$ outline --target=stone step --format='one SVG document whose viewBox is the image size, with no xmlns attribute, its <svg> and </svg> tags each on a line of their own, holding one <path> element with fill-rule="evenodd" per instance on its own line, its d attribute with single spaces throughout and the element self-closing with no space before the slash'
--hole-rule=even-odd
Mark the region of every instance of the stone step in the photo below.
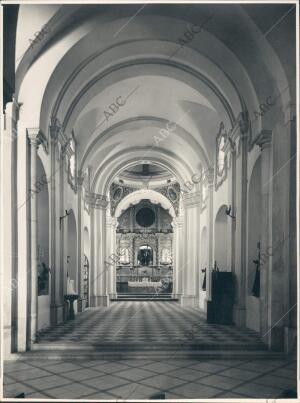
<svg viewBox="0 0 300 403">
<path fill-rule="evenodd" d="M 247 351 L 241 351 L 221 350 L 217 351 L 211 350 L 187 350 L 169 351 L 164 349 L 160 350 L 153 349 L 148 351 L 99 351 L 91 349 L 65 349 L 61 350 L 57 349 L 47 350 L 34 350 L 24 353 L 14 353 L 7 359 L 16 360 L 33 360 L 37 359 L 48 360 L 102 360 L 137 359 L 150 359 L 154 360 L 181 359 L 237 359 L 262 359 L 266 360 L 271 359 L 286 359 L 287 357 L 283 352 L 271 352 L 267 350 Z"/>
<path fill-rule="evenodd" d="M 245 343 L 227 343 L 222 346 L 218 343 L 190 343 L 184 340 L 176 342 L 156 342 L 144 340 L 144 342 L 126 343 L 118 341 L 110 343 L 95 344 L 64 342 L 43 341 L 33 344 L 32 351 L 59 350 L 70 350 L 103 351 L 142 351 L 165 350 L 171 351 L 184 350 L 190 351 L 209 350 L 218 351 L 224 349 L 232 351 L 245 351 Z M 247 351 L 266 351 L 266 346 L 262 343 L 249 343 L 247 346 Z"/>
<path fill-rule="evenodd" d="M 138 293 L 132 294 L 126 294 L 118 293 L 116 298 L 112 298 L 109 300 L 114 302 L 119 301 L 149 301 L 153 300 L 158 301 L 170 301 L 179 302 L 178 298 L 172 298 L 172 294 L 171 293 L 157 294 L 156 293 L 150 294 L 136 294 Z"/>
</svg>

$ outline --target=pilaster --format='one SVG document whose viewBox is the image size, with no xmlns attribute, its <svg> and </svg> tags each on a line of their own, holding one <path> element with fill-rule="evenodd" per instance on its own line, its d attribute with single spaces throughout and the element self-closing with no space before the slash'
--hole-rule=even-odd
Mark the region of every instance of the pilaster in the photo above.
<svg viewBox="0 0 300 403">
<path fill-rule="evenodd" d="M 196 307 L 198 306 L 199 292 L 199 249 L 199 235 L 198 220 L 200 215 L 201 205 L 201 191 L 197 191 L 195 192 L 190 192 L 186 194 L 183 200 L 184 210 L 184 243 L 181 247 L 184 251 L 185 255 L 182 269 L 183 273 L 182 305 Z"/>
<path fill-rule="evenodd" d="M 32 195 L 30 202 L 30 243 L 31 247 L 30 254 L 31 258 L 30 273 L 30 321 L 30 339 L 26 345 L 30 348 L 32 343 L 36 340 L 37 326 L 38 302 L 38 291 L 37 286 L 38 282 L 37 263 L 37 195 Z M 31 129 L 27 129 L 27 134 L 30 144 L 30 187 L 33 188 L 37 180 L 37 151 L 39 146 L 42 142 L 40 135 L 39 129 L 29 128 Z"/>
<path fill-rule="evenodd" d="M 272 247 L 272 132 L 269 130 L 263 130 L 256 139 L 256 144 L 261 148 L 261 181 L 262 185 L 261 192 L 261 207 L 262 211 L 261 218 L 261 250 L 263 251 L 270 250 L 267 248 Z M 260 267 L 260 330 L 263 341 L 271 347 L 274 330 L 270 328 L 271 309 L 273 309 L 272 302 L 272 260 L 270 257 L 265 264 Z"/>
<path fill-rule="evenodd" d="M 2 153 L 1 160 L 1 179 L 0 183 L 2 228 L 1 235 L 1 244 L 2 248 L 1 261 L 1 274 L 3 281 L 3 305 L 4 305 L 2 322 L 3 326 L 3 351 L 6 355 L 17 350 L 17 323 L 18 319 L 17 302 L 18 287 L 17 276 L 18 252 L 16 238 L 17 240 L 17 196 L 16 192 L 17 184 L 17 170 L 16 166 L 17 156 L 17 140 L 18 134 L 17 127 L 19 116 L 19 105 L 14 97 L 13 101 L 6 104 L 3 122 L 1 141 L 1 147 L 6 151 Z"/>
<path fill-rule="evenodd" d="M 208 214 L 208 228 L 207 226 L 208 232 L 208 265 L 206 273 L 206 290 L 205 309 L 207 312 L 207 302 L 211 301 L 212 299 L 211 283 L 212 273 L 211 275 L 213 264 L 213 206 L 214 184 L 214 168 L 209 168 L 206 174 L 206 179 L 208 186 L 208 198 L 207 202 Z"/>
<path fill-rule="evenodd" d="M 108 290 L 107 286 L 108 268 L 105 264 L 106 256 L 107 232 L 106 220 L 108 203 L 107 198 L 103 195 L 95 193 L 90 193 L 88 201 L 90 207 L 91 215 L 91 260 L 90 301 L 91 307 L 102 306 L 108 306 Z"/>
<path fill-rule="evenodd" d="M 59 228 L 59 217 L 63 215 L 64 204 L 63 177 L 63 160 L 58 150 L 58 146 L 61 133 L 61 128 L 57 120 L 51 119 L 51 123 L 49 127 L 49 136 L 50 142 L 49 147 L 51 172 L 50 181 L 50 256 L 51 278 L 51 295 L 50 316 L 51 324 L 54 325 L 63 321 L 63 303 L 64 305 L 63 297 L 64 289 L 63 291 L 64 251 L 64 239 L 63 235 L 64 231 L 64 222 Z"/>
</svg>

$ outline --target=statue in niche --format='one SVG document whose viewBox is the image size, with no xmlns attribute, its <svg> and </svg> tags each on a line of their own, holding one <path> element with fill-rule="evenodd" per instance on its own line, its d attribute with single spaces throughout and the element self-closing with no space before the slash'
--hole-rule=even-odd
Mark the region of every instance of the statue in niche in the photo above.
<svg viewBox="0 0 300 403">
<path fill-rule="evenodd" d="M 169 249 L 165 248 L 163 249 L 162 250 L 162 256 L 161 263 L 164 264 L 169 264 L 171 261 L 171 257 Z"/>
<path fill-rule="evenodd" d="M 120 256 L 120 263 L 123 264 L 129 264 L 130 262 L 129 256 L 129 252 L 128 248 L 123 248 L 123 252 Z"/>
<path fill-rule="evenodd" d="M 49 274 L 50 270 L 46 265 L 44 262 L 38 264 L 38 295 L 48 295 L 49 293 Z"/>
<path fill-rule="evenodd" d="M 152 263 L 153 259 L 153 255 L 152 248 L 148 247 L 141 247 L 138 253 L 138 261 L 140 265 L 144 266 L 148 266 Z"/>
</svg>

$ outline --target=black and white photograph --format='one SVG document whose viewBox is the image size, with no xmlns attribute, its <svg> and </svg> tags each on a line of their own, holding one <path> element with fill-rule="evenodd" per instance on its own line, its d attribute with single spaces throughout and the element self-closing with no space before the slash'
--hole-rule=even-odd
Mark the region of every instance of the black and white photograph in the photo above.
<svg viewBox="0 0 300 403">
<path fill-rule="evenodd" d="M 2 0 L 1 5 L 1 48 L 2 98 L 0 158 L 1 353 L 0 400 L 6 402 L 118 402 L 124 401 L 225 402 L 298 402 L 299 198 L 299 4 L 297 0 L 200 1 Z"/>
</svg>

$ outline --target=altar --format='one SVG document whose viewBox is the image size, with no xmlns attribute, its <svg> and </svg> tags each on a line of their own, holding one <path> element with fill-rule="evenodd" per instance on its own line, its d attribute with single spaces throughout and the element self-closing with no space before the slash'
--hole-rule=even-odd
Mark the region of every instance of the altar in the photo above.
<svg viewBox="0 0 300 403">
<path fill-rule="evenodd" d="M 151 281 L 146 277 L 145 277 L 141 280 L 143 281 L 128 281 L 128 287 L 131 288 L 140 288 L 138 289 L 145 288 L 162 288 L 163 286 L 162 282 L 160 280 L 158 281 Z"/>
<path fill-rule="evenodd" d="M 168 293 L 172 292 L 172 276 L 170 276 L 170 268 L 152 268 L 154 269 L 148 267 L 149 275 L 146 275 L 143 269 L 143 273 L 139 273 L 139 268 L 132 267 L 130 268 L 121 267 L 118 269 L 117 280 L 117 292 L 121 293 L 138 294 L 151 294 L 159 292 L 162 293 Z M 154 274 L 151 275 L 153 270 Z"/>
</svg>

